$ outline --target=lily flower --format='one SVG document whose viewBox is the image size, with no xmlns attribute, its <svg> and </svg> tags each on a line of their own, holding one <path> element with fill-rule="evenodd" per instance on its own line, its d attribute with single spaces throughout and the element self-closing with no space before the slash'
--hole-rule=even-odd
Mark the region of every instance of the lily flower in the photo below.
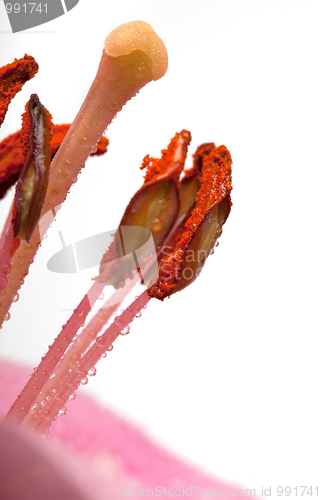
<svg viewBox="0 0 322 500">
<path fill-rule="evenodd" d="M 35 452 L 34 436 L 25 447 L 23 435 L 15 430 L 19 426 L 47 438 L 52 422 L 65 413 L 67 401 L 75 399 L 75 391 L 87 382 L 87 376 L 96 374 L 96 363 L 110 351 L 119 335 L 127 335 L 130 324 L 152 298 L 161 300 L 187 287 L 197 278 L 218 240 L 231 209 L 231 158 L 226 146 L 217 147 L 212 143 L 203 144 L 196 150 L 192 169 L 183 171 L 191 136 L 190 132 L 183 130 L 176 134 L 159 159 L 145 156 L 141 168 L 146 170 L 143 185 L 127 206 L 113 241 L 102 257 L 98 276 L 33 373 L 5 417 L 7 427 L 0 434 L 9 436 L 7 444 L 13 443 L 26 459 L 32 455 L 37 463 L 41 462 L 41 452 Z M 108 141 L 101 135 L 123 105 L 146 84 L 163 76 L 167 68 L 167 53 L 162 41 L 147 23 L 139 21 L 120 26 L 107 37 L 97 75 L 79 112 L 71 125 L 54 126 L 50 115 L 36 94 L 32 94 L 26 106 L 21 131 L 8 137 L 0 146 L 0 171 L 2 175 L 2 195 L 17 180 L 14 203 L 0 239 L 0 270 L 1 298 L 0 321 L 10 319 L 9 309 L 26 275 L 46 232 L 88 156 L 105 152 Z M 135 477 L 132 466 L 118 473 L 118 480 L 109 482 L 109 498 L 140 494 L 152 480 L 147 466 L 145 476 Z M 176 488 L 192 471 L 144 442 L 138 450 L 144 465 L 166 459 L 174 464 L 172 474 L 164 487 Z M 0 85 L 0 92 L 4 95 L 3 118 L 11 99 L 26 79 L 32 78 L 38 67 L 32 58 L 25 56 L 24 63 L 15 62 L 15 69 L 26 63 L 23 76 L 18 68 L 11 79 L 16 84 L 10 92 L 10 79 Z M 141 280 L 148 288 L 106 328 L 106 324 L 135 284 Z M 114 285 L 115 292 L 78 334 L 105 285 Z M 102 417 L 110 429 L 109 440 L 120 424 L 115 417 L 102 412 Z M 52 490 L 64 498 L 87 498 L 67 487 L 64 493 Z M 44 474 L 53 481 L 51 462 L 44 460 Z M 147 233 L 152 237 L 153 247 L 142 253 Z M 8 490 L 11 495 L 13 471 L 9 465 L 7 477 L 9 482 Z M 130 439 L 145 441 L 132 430 L 128 435 Z M 13 66 L 9 65 L 0 75 L 11 75 Z M 83 451 L 93 453 L 90 438 Z M 103 428 L 97 420 L 96 431 L 101 433 Z M 120 438 L 119 443 L 123 456 L 124 442 Z M 95 451 L 106 453 L 105 445 Z M 138 452 L 133 449 L 132 465 Z M 82 412 L 84 407 L 79 402 L 77 411 Z M 196 481 L 204 477 L 194 472 Z M 26 474 L 24 478 L 26 487 L 30 486 Z M 201 495 L 196 489 L 191 496 Z M 125 475 L 129 480 L 129 486 L 125 485 Z M 88 421 L 83 424 L 88 433 Z M 62 440 L 68 440 L 62 431 Z M 64 481 L 60 471 L 57 477 Z M 109 455 L 116 451 L 109 449 Z"/>
</svg>

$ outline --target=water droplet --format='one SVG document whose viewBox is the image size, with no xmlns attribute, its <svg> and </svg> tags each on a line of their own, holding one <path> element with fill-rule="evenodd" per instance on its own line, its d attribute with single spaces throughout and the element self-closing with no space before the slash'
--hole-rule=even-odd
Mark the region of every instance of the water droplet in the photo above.
<svg viewBox="0 0 322 500">
<path fill-rule="evenodd" d="M 55 378 L 56 375 L 54 371 L 50 376 L 49 378 L 51 379 L 51 380 Z"/>
<path fill-rule="evenodd" d="M 74 338 L 72 339 L 72 343 L 73 342 L 77 341 L 78 337 L 78 334 L 75 334 Z"/>
<path fill-rule="evenodd" d="M 76 393 L 74 392 L 72 393 L 71 393 L 68 399 L 70 400 L 74 400 L 76 397 Z"/>
<path fill-rule="evenodd" d="M 163 227 L 163 222 L 161 221 L 157 218 L 152 222 L 152 231 L 160 231 Z"/>
<path fill-rule="evenodd" d="M 44 432 L 41 436 L 41 438 L 45 439 L 46 438 L 48 437 L 49 433 L 49 428 L 46 428 Z"/>
<path fill-rule="evenodd" d="M 95 342 L 96 343 L 98 347 L 104 348 L 105 344 L 104 341 L 101 336 L 97 338 Z"/>
<path fill-rule="evenodd" d="M 4 274 L 9 274 L 11 272 L 12 268 L 11 264 L 8 264 L 4 266 L 3 270 Z"/>
<path fill-rule="evenodd" d="M 101 358 L 106 358 L 107 356 L 107 352 L 104 352 L 101 356 Z"/>
<path fill-rule="evenodd" d="M 107 346 L 107 351 L 109 351 L 109 352 L 113 350 L 113 345 L 111 344 Z"/>
<path fill-rule="evenodd" d="M 0 283 L 0 289 L 5 289 L 8 285 L 8 279 L 4 276 L 3 276 Z"/>
<path fill-rule="evenodd" d="M 37 402 L 33 402 L 35 403 L 31 404 L 30 408 L 32 409 L 30 410 L 35 410 L 36 409 L 38 405 L 37 406 Z"/>
<path fill-rule="evenodd" d="M 87 373 L 88 376 L 95 376 L 97 372 L 96 367 L 93 366 Z"/>
<path fill-rule="evenodd" d="M 104 293 L 101 293 L 98 298 L 98 300 L 103 300 L 104 298 Z"/>
<path fill-rule="evenodd" d="M 16 293 L 13 299 L 13 302 L 17 302 L 19 299 L 19 295 L 20 294 Z"/>
<path fill-rule="evenodd" d="M 120 333 L 121 335 L 125 335 L 124 336 L 129 334 L 130 330 L 130 326 L 128 325 L 122 329 Z"/>
<path fill-rule="evenodd" d="M 65 415 L 67 411 L 67 410 L 66 406 L 62 406 L 60 410 L 58 411 L 58 415 Z"/>
<path fill-rule="evenodd" d="M 216 247 L 220 246 L 219 245 L 219 241 L 216 241 L 215 246 Z"/>
<path fill-rule="evenodd" d="M 209 254 L 209 255 L 213 255 L 215 251 L 214 248 L 212 248 Z"/>
<path fill-rule="evenodd" d="M 75 370 L 77 373 L 81 373 L 82 371 L 82 369 L 79 362 L 76 362 L 75 369 Z"/>
<path fill-rule="evenodd" d="M 143 309 L 146 309 L 147 308 L 147 304 L 146 303 L 143 307 Z"/>
<path fill-rule="evenodd" d="M 6 312 L 4 316 L 4 321 L 8 321 L 9 320 L 11 316 L 9 312 Z"/>
<path fill-rule="evenodd" d="M 135 315 L 137 317 L 135 318 L 140 318 L 142 314 L 140 311 Z"/>
<path fill-rule="evenodd" d="M 84 377 L 81 381 L 80 383 L 83 385 L 86 385 L 88 382 L 88 378 L 86 377 Z"/>
</svg>

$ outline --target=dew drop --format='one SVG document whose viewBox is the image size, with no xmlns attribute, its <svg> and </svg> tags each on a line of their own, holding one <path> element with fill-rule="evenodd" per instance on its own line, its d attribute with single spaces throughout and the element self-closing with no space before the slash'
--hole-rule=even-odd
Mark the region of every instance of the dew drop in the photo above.
<svg viewBox="0 0 322 500">
<path fill-rule="evenodd" d="M 80 383 L 83 385 L 86 385 L 88 382 L 88 378 L 86 377 L 84 377 L 81 381 Z"/>
<path fill-rule="evenodd" d="M 140 311 L 135 315 L 137 317 L 135 318 L 140 318 L 142 314 Z"/>
<path fill-rule="evenodd" d="M 33 402 L 35 403 L 31 404 L 31 407 L 30 405 L 31 410 L 35 410 L 37 407 L 37 402 Z"/>
<path fill-rule="evenodd" d="M 5 276 L 3 277 L 2 278 L 0 284 L 0 288 L 3 289 L 5 289 L 8 285 L 8 280 Z"/>
<path fill-rule="evenodd" d="M 9 274 L 11 272 L 12 268 L 11 264 L 8 264 L 4 266 L 3 270 L 4 274 Z"/>
<path fill-rule="evenodd" d="M 74 392 L 72 393 L 71 393 L 68 399 L 70 400 L 74 400 L 76 397 L 76 393 Z"/>
<path fill-rule="evenodd" d="M 215 246 L 216 247 L 220 246 L 219 245 L 219 241 L 216 241 Z"/>
<path fill-rule="evenodd" d="M 48 437 L 49 433 L 49 428 L 46 428 L 44 432 L 41 436 L 41 438 L 45 439 L 46 438 Z"/>
<path fill-rule="evenodd" d="M 93 366 L 87 373 L 88 376 L 95 376 L 97 372 L 96 367 Z"/>
<path fill-rule="evenodd" d="M 4 321 L 8 321 L 9 320 L 11 316 L 9 312 L 6 312 L 4 316 Z"/>
<path fill-rule="evenodd" d="M 104 348 L 104 341 L 101 336 L 97 338 L 95 342 L 98 347 Z"/>
<path fill-rule="evenodd" d="M 82 371 L 82 369 L 79 362 L 76 362 L 75 369 L 75 370 L 77 373 L 81 373 Z"/>
<path fill-rule="evenodd" d="M 54 371 L 50 376 L 49 378 L 51 379 L 51 380 L 55 378 L 56 375 Z"/>
<path fill-rule="evenodd" d="M 76 342 L 78 338 L 78 334 L 75 334 L 74 339 L 73 337 L 72 342 Z"/>
<path fill-rule="evenodd" d="M 215 251 L 214 248 L 212 248 L 209 254 L 209 255 L 213 255 Z"/>
<path fill-rule="evenodd" d="M 163 224 L 162 221 L 160 221 L 157 217 L 152 223 L 152 231 L 156 231 L 156 232 L 161 230 L 163 228 Z"/>
<path fill-rule="evenodd" d="M 143 307 L 143 309 L 146 309 L 147 308 L 147 304 L 146 303 Z"/>
<path fill-rule="evenodd" d="M 106 358 L 107 356 L 107 352 L 104 352 L 101 356 L 101 358 Z"/>
<path fill-rule="evenodd" d="M 121 331 L 120 334 L 126 336 L 124 335 L 128 335 L 130 331 L 130 326 L 129 325 L 125 326 Z"/>
<path fill-rule="evenodd" d="M 58 411 L 58 415 L 65 415 L 67 411 L 67 410 L 66 406 L 62 406 L 60 410 Z"/>
<path fill-rule="evenodd" d="M 107 351 L 109 351 L 109 352 L 113 350 L 113 345 L 111 344 L 107 346 Z"/>
<path fill-rule="evenodd" d="M 104 293 L 101 293 L 98 298 L 98 300 L 103 300 L 104 298 Z"/>
</svg>

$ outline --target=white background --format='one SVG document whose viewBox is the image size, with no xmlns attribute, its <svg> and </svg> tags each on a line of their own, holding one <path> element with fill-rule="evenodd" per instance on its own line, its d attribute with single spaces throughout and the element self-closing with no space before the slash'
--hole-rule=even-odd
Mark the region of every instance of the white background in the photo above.
<svg viewBox="0 0 322 500">
<path fill-rule="evenodd" d="M 57 123 L 71 122 L 84 98 L 98 66 L 105 36 L 119 24 L 140 18 L 150 23 L 165 42 L 169 55 L 169 71 L 163 79 L 150 84 L 125 107 L 106 133 L 111 142 L 107 156 L 90 159 L 56 221 L 63 231 L 66 244 L 117 226 L 128 201 L 141 184 L 140 162 L 147 153 L 157 157 L 176 131 L 186 128 L 193 134 L 188 163 L 197 145 L 211 140 L 229 147 L 233 160 L 233 209 L 214 255 L 210 257 L 199 280 L 187 290 L 162 303 L 154 300 L 132 325 L 130 335 L 117 340 L 114 351 L 98 364 L 98 373 L 81 392 L 94 395 L 138 425 L 162 445 L 214 475 L 260 491 L 261 486 L 321 485 L 321 223 L 321 89 L 322 3 L 317 0 L 228 0 L 82 1 L 65 16 L 27 32 L 12 35 L 2 2 L 0 6 L 0 62 L 1 66 L 27 53 L 33 55 L 41 66 L 38 74 L 12 102 L 0 138 L 19 129 L 22 109 L 31 92 L 36 92 Z M 73 309 L 89 286 L 74 276 L 55 275 L 46 271 L 46 259 L 59 240 L 54 226 L 28 276 L 18 301 L 11 309 L 12 317 L 0 333 L 1 356 L 35 366 L 70 314 L 62 309 Z M 0 209 L 3 217 L 11 202 L 7 196 Z"/>
</svg>

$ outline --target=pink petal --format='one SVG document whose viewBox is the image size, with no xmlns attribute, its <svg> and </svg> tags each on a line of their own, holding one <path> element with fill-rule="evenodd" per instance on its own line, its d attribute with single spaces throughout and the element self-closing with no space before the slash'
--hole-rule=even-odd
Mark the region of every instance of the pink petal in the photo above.
<svg viewBox="0 0 322 500">
<path fill-rule="evenodd" d="M 168 496 L 188 496 L 194 498 L 213 496 L 222 496 L 225 490 L 224 496 L 230 496 L 230 491 L 234 489 L 234 496 L 245 499 L 247 494 L 241 494 L 245 489 L 212 478 L 183 462 L 153 443 L 139 430 L 89 398 L 79 393 L 75 401 L 69 402 L 66 416 L 57 418 L 51 427 L 49 439 L 44 440 L 28 435 L 38 453 L 44 453 L 60 465 L 61 481 L 64 486 L 67 472 L 76 490 L 80 487 L 95 500 L 112 498 L 116 500 L 129 496 L 152 496 L 152 492 L 156 496 L 156 487 L 164 488 Z M 0 416 L 5 414 L 10 405 L 23 386 L 30 373 L 30 369 L 20 368 L 1 362 L 0 367 Z M 30 480 L 24 472 L 23 460 L 15 470 L 15 476 L 10 472 L 12 478 L 20 476 L 21 482 Z M 6 497 L 15 500 L 21 497 Z M 73 499 L 82 498 L 75 495 Z M 45 500 L 51 500 L 48 495 Z M 33 500 L 39 497 L 32 496 Z M 28 487 L 32 489 L 29 482 Z M 0 459 L 2 463 L 1 451 Z"/>
</svg>

